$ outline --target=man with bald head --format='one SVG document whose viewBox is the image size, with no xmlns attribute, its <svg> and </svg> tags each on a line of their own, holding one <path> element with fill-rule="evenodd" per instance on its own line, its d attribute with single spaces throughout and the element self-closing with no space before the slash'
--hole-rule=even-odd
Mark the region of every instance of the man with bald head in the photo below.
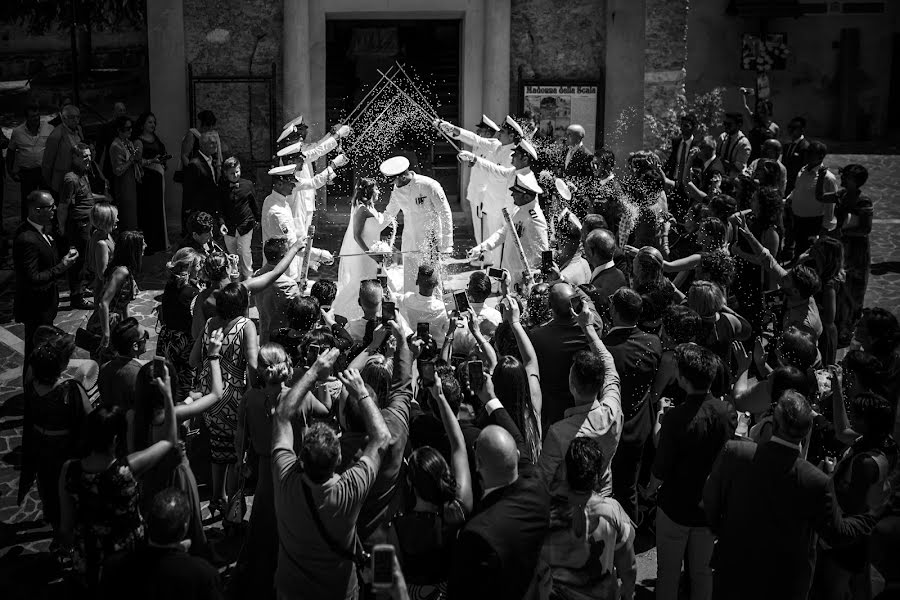
<svg viewBox="0 0 900 600">
<path fill-rule="evenodd" d="M 499 425 L 489 425 L 480 432 L 475 445 L 476 466 L 484 492 L 472 517 L 461 532 L 454 550 L 454 557 L 448 582 L 448 597 L 452 600 L 501 599 L 518 600 L 525 597 L 536 597 L 535 588 L 545 582 L 546 568 L 539 560 L 541 549 L 549 527 L 550 493 L 534 464 L 523 458 L 512 435 Z"/>
<path fill-rule="evenodd" d="M 215 223 L 213 229 L 214 233 L 219 232 L 219 191 L 217 183 L 221 175 L 220 170 L 221 166 L 218 162 L 218 137 L 213 131 L 208 131 L 201 134 L 199 152 L 197 156 L 190 160 L 184 171 L 184 176 L 182 210 L 182 230 L 186 229 L 187 221 L 191 214 L 200 211 L 208 213 L 214 217 Z"/>
<path fill-rule="evenodd" d="M 42 161 L 42 175 L 54 196 L 58 199 L 64 177 L 72 169 L 73 149 L 76 145 L 84 141 L 80 123 L 80 111 L 76 106 L 69 104 L 61 108 L 61 122 L 53 131 L 47 139 Z"/>
<path fill-rule="evenodd" d="M 616 251 L 616 243 L 614 235 L 609 230 L 600 228 L 590 232 L 584 240 L 585 257 L 592 269 L 590 282 L 598 291 L 603 298 L 607 298 L 618 289 L 623 286 L 627 285 L 627 281 L 622 271 L 615 266 L 614 258 Z"/>
<path fill-rule="evenodd" d="M 550 290 L 549 297 L 552 319 L 545 325 L 532 329 L 529 334 L 538 358 L 543 405 L 541 413 L 543 430 L 563 418 L 565 411 L 576 404 L 569 387 L 568 374 L 575 354 L 582 350 L 590 350 L 590 341 L 576 320 L 576 315 L 572 308 L 572 299 L 577 297 L 590 308 L 594 308 L 590 299 L 581 291 L 564 282 L 553 284 Z"/>
<path fill-rule="evenodd" d="M 584 128 L 580 125 L 576 124 L 572 124 L 567 128 L 566 135 L 566 140 L 567 152 L 564 161 L 563 178 L 582 177 L 589 177 L 593 174 L 592 165 L 593 157 L 592 153 L 585 148 L 583 141 L 586 133 Z"/>
</svg>

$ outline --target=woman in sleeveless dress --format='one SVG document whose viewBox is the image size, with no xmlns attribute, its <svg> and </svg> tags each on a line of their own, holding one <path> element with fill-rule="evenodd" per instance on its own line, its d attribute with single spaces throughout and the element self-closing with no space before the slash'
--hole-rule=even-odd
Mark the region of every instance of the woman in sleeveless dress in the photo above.
<svg viewBox="0 0 900 600">
<path fill-rule="evenodd" d="M 338 275 L 338 292 L 332 307 L 333 313 L 341 315 L 350 320 L 362 317 L 362 311 L 358 304 L 359 286 L 361 281 L 375 278 L 377 274 L 378 264 L 373 258 L 362 253 L 370 251 L 372 245 L 380 239 L 381 231 L 389 224 L 385 216 L 374 208 L 379 195 L 376 180 L 369 178 L 361 178 L 356 184 L 351 202 L 351 212 L 350 221 L 340 251 L 341 259 Z"/>
<path fill-rule="evenodd" d="M 143 235 L 140 231 L 124 231 L 121 236 L 104 274 L 104 284 L 95 311 L 87 322 L 86 329 L 90 332 L 100 336 L 100 344 L 92 357 L 102 363 L 113 357 L 114 353 L 110 346 L 110 333 L 115 326 L 129 316 L 129 304 L 140 292 L 134 277 L 141 271 L 143 254 L 146 248 Z"/>
<path fill-rule="evenodd" d="M 200 392 L 205 395 L 212 392 L 210 362 L 219 359 L 224 389 L 220 400 L 203 414 L 209 433 L 212 484 L 211 511 L 223 512 L 227 505 L 226 488 L 231 491 L 236 483 L 236 464 L 239 459 L 235 443 L 239 406 L 248 384 L 248 366 L 253 373 L 257 369 L 258 341 L 256 327 L 246 315 L 249 302 L 249 291 L 242 283 L 230 283 L 216 294 L 216 315 L 208 320 L 201 336 L 195 343 L 191 363 L 201 365 L 200 378 Z M 207 351 L 212 333 L 221 328 L 225 336 L 218 356 Z"/>
<path fill-rule="evenodd" d="M 140 116 L 135 124 L 133 140 L 136 152 L 140 153 L 141 178 L 137 186 L 137 215 L 139 224 L 147 239 L 148 250 L 151 254 L 168 248 L 165 208 L 165 177 L 166 161 L 170 158 L 163 143 L 156 134 L 157 121 L 154 114 L 148 112 Z"/>
</svg>

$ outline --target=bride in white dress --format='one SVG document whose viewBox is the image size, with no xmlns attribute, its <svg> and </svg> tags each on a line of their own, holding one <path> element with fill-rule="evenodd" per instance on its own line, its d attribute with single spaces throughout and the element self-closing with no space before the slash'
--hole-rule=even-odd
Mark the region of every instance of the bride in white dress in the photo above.
<svg viewBox="0 0 900 600">
<path fill-rule="evenodd" d="M 371 256 L 366 255 L 374 244 L 379 241 L 382 230 L 394 222 L 375 209 L 375 204 L 380 194 L 375 180 L 370 178 L 361 178 L 356 183 L 351 200 L 351 211 L 350 220 L 340 250 L 340 260 L 337 283 L 338 291 L 332 307 L 334 314 L 343 316 L 350 320 L 361 318 L 363 313 L 358 303 L 360 281 L 373 279 L 377 276 L 378 264 Z"/>
</svg>

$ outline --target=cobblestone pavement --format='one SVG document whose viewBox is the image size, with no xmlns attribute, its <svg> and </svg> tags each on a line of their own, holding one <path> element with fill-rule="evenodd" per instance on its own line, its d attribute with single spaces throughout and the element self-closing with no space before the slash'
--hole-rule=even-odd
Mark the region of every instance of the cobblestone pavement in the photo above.
<svg viewBox="0 0 900 600">
<path fill-rule="evenodd" d="M 66 598 L 65 586 L 59 582 L 59 573 L 47 552 L 50 530 L 41 519 L 40 501 L 35 488 L 30 491 L 21 506 L 17 504 L 22 414 L 21 377 L 22 353 L 22 325 L 12 322 L 12 298 L 14 283 L 9 257 L 0 266 L 0 585 L 4 598 Z M 875 222 L 871 238 L 873 266 L 900 260 L 900 167 L 900 156 L 832 155 L 827 162 L 831 167 L 858 161 L 869 168 L 870 178 L 864 191 L 875 200 Z M 142 291 L 132 305 L 133 314 L 152 332 L 146 356 L 153 356 L 156 342 L 155 298 L 163 287 L 166 255 L 160 254 L 145 258 L 144 272 L 139 282 Z M 867 306 L 880 306 L 900 312 L 900 273 L 872 274 L 867 297 Z M 649 597 L 655 581 L 656 559 L 652 539 L 639 540 L 639 597 Z M 333 222 L 319 224 L 316 245 L 337 253 L 346 225 L 346 213 L 333 218 Z M 69 332 L 74 332 L 90 315 L 85 311 L 68 309 L 64 293 L 57 325 Z M 461 289 L 469 271 L 466 266 L 455 266 L 449 273 L 447 289 Z M 461 256 L 473 242 L 457 231 L 457 255 Z M 9 231 L 17 219 L 12 202 L 8 202 L 4 221 Z M 336 267 L 323 269 L 322 277 L 335 279 Z M 257 264 L 261 261 L 258 239 L 254 253 Z M 219 539 L 217 532 L 212 531 L 211 538 Z M 227 542 L 220 547 L 227 550 Z"/>
</svg>

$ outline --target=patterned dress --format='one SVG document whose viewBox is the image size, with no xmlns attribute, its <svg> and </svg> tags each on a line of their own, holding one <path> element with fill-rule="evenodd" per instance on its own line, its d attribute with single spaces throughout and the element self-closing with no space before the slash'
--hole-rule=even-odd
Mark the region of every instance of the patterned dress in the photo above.
<svg viewBox="0 0 900 600">
<path fill-rule="evenodd" d="M 180 286 L 176 281 L 171 281 L 166 284 L 157 313 L 160 326 L 157 343 L 157 355 L 164 357 L 174 365 L 177 375 L 179 393 L 177 397 L 181 398 L 194 388 L 195 371 L 190 365 L 190 356 L 194 341 L 191 331 L 192 320 L 191 305 L 201 290 L 191 284 Z"/>
<path fill-rule="evenodd" d="M 220 368 L 222 373 L 224 392 L 222 398 L 203 415 L 210 434 L 211 462 L 221 464 L 233 464 L 238 460 L 235 445 L 235 432 L 240 401 L 247 386 L 247 361 L 244 349 L 244 327 L 250 320 L 246 317 L 237 317 L 225 334 L 220 353 Z M 204 331 L 202 344 L 201 393 L 205 395 L 211 392 L 211 381 L 210 364 L 206 350 L 211 332 L 208 325 Z"/>
<path fill-rule="evenodd" d="M 103 562 L 113 553 L 134 550 L 144 538 L 143 522 L 139 509 L 138 483 L 126 458 L 115 459 L 109 467 L 98 473 L 85 472 L 80 461 L 72 460 L 66 472 L 65 489 L 73 499 L 75 507 L 75 534 L 74 565 L 79 574 L 85 578 L 88 585 L 96 585 Z"/>
</svg>

